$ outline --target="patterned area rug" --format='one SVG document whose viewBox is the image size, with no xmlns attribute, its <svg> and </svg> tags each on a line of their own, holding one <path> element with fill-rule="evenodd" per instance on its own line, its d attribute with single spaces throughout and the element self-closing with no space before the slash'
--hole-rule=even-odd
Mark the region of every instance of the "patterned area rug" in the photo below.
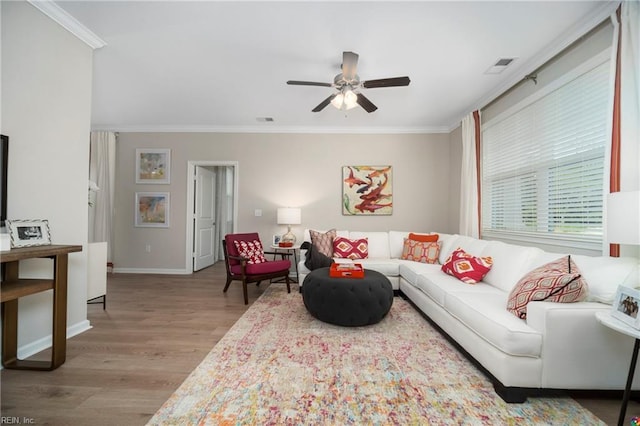
<svg viewBox="0 0 640 426">
<path fill-rule="evenodd" d="M 478 425 L 603 425 L 601 421 L 570 398 L 529 398 L 525 404 L 508 404 L 496 395 L 490 382 L 407 302 L 396 297 L 390 312 L 379 324 L 349 329 L 317 321 L 306 311 L 299 292 L 286 293 L 284 286 L 272 285 L 237 322 L 147 424 L 156 425 L 325 424 L 337 425 L 358 424 L 444 425 L 453 424 Z"/>
</svg>

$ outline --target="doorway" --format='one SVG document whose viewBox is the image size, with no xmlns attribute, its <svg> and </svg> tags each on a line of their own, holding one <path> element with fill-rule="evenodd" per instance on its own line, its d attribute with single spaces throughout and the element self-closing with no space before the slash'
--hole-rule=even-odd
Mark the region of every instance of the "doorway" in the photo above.
<svg viewBox="0 0 640 426">
<path fill-rule="evenodd" d="M 238 163 L 227 161 L 188 161 L 187 204 L 187 225 L 186 258 L 187 272 L 191 273 L 205 268 L 223 259 L 221 241 L 225 234 L 236 232 L 237 214 Z"/>
</svg>

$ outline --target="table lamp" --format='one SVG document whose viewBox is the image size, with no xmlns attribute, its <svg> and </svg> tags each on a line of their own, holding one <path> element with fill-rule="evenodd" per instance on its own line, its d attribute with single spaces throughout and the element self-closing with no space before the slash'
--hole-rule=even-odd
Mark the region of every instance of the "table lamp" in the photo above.
<svg viewBox="0 0 640 426">
<path fill-rule="evenodd" d="M 277 224 L 282 225 L 288 225 L 288 232 L 282 236 L 280 242 L 283 247 L 290 247 L 295 245 L 296 239 L 295 235 L 291 231 L 291 225 L 297 225 L 301 224 L 301 208 L 277 208 Z"/>
<path fill-rule="evenodd" d="M 628 191 L 626 192 L 617 192 L 608 194 L 607 203 L 607 240 L 612 243 L 632 245 L 640 245 L 640 191 Z"/>
</svg>

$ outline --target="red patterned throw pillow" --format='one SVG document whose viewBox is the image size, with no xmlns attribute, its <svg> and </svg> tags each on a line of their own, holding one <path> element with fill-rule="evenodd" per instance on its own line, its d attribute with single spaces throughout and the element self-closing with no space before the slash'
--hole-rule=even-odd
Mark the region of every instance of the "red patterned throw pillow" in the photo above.
<svg viewBox="0 0 640 426">
<path fill-rule="evenodd" d="M 421 242 L 408 238 L 404 238 L 403 253 L 402 251 L 401 259 L 409 260 L 422 263 L 433 264 L 437 263 L 440 251 L 440 245 L 436 242 Z"/>
<path fill-rule="evenodd" d="M 581 301 L 587 296 L 588 288 L 586 281 L 582 278 L 579 270 L 570 256 L 566 256 L 532 270 L 523 277 L 519 281 L 510 293 L 507 305 L 507 310 L 522 319 L 526 319 L 527 313 L 527 304 L 531 301 L 544 301 L 566 303 Z"/>
<path fill-rule="evenodd" d="M 491 257 L 476 257 L 467 253 L 461 248 L 456 248 L 451 254 L 442 266 L 441 270 L 446 273 L 453 276 L 466 283 L 470 284 L 474 284 L 482 280 L 492 267 L 493 261 Z"/>
<path fill-rule="evenodd" d="M 240 241 L 234 240 L 234 244 L 240 256 L 246 258 L 248 264 L 257 264 L 262 263 L 267 261 L 264 255 L 264 251 L 261 243 L 259 240 L 247 241 Z"/>
<path fill-rule="evenodd" d="M 360 259 L 364 259 L 368 258 L 368 239 L 365 238 L 353 240 L 342 237 L 336 237 L 333 241 L 333 253 L 334 257 L 339 258 Z"/>
<path fill-rule="evenodd" d="M 334 228 L 324 233 L 318 231 L 310 230 L 311 243 L 316 247 L 318 251 L 328 257 L 333 257 L 333 242 L 336 236 L 337 231 Z"/>
</svg>

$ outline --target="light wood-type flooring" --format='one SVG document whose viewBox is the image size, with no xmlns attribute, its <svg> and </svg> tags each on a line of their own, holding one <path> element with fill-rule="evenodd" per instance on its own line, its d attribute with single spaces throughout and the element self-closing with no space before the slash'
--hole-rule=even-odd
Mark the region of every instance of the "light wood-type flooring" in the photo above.
<svg viewBox="0 0 640 426">
<path fill-rule="evenodd" d="M 20 418 L 21 424 L 90 426 L 109 425 L 133 426 L 145 424 L 245 311 L 240 283 L 233 283 L 226 295 L 222 291 L 225 280 L 224 264 L 220 263 L 192 275 L 171 275 L 109 274 L 107 307 L 104 311 L 101 305 L 88 305 L 88 317 L 93 328 L 68 340 L 66 363 L 52 372 L 2 370 L 0 384 L 2 424 L 14 420 L 5 416 Z M 576 399 L 608 424 L 615 424 L 618 416 L 619 399 Z M 249 303 L 253 303 L 269 284 L 264 282 L 260 287 L 249 285 Z M 631 402 L 626 416 L 640 415 L 640 403 Z M 46 359 L 47 350 L 31 359 Z M 291 291 L 298 291 L 294 284 Z"/>
</svg>

